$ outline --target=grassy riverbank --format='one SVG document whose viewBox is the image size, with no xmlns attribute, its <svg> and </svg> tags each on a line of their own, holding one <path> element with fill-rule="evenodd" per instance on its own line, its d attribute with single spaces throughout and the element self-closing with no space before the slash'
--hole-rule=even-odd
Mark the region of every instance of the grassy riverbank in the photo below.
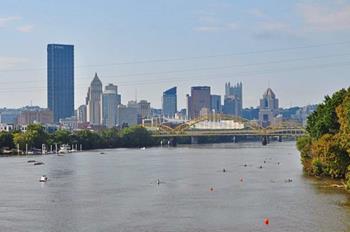
<svg viewBox="0 0 350 232">
<path fill-rule="evenodd" d="M 28 126 L 27 131 L 25 132 L 16 131 L 12 132 L 0 132 L 0 153 L 4 153 L 4 151 L 12 151 L 13 154 L 17 154 L 17 143 L 19 146 L 20 150 L 24 151 L 27 144 L 29 150 L 36 149 L 41 149 L 43 143 L 48 148 L 51 146 L 66 144 L 75 144 L 82 145 L 83 150 L 126 147 L 126 148 L 151 146 L 155 145 L 157 141 L 155 141 L 147 130 L 139 126 L 136 126 L 119 130 L 115 129 L 106 129 L 99 132 L 95 132 L 88 130 L 84 130 L 73 132 L 65 130 L 59 130 L 53 133 L 47 133 L 42 125 L 38 124 L 33 124 Z"/>
<path fill-rule="evenodd" d="M 350 190 L 350 88 L 346 90 L 343 89 L 333 94 L 331 97 L 327 96 L 322 104 L 320 104 L 315 112 L 309 116 L 308 120 L 307 129 L 308 134 L 298 139 L 297 143 L 297 147 L 301 154 L 301 160 L 305 171 L 308 175 L 315 176 L 328 177 L 336 179 L 343 180 L 347 189 Z"/>
</svg>

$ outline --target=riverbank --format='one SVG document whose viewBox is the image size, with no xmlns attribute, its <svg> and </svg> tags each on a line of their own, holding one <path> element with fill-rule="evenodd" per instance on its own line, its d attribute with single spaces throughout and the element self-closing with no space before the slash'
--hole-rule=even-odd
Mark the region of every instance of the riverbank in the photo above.
<svg viewBox="0 0 350 232">
<path fill-rule="evenodd" d="M 65 144 L 76 145 L 77 149 L 88 150 L 93 149 L 126 147 L 127 148 L 136 148 L 153 146 L 158 144 L 157 142 L 145 128 L 138 126 L 120 129 L 107 129 L 96 132 L 88 130 L 83 130 L 72 132 L 65 130 L 59 130 L 49 134 L 41 124 L 30 124 L 25 132 L 13 131 L 15 132 L 0 132 L 0 150 L 11 151 L 16 154 L 21 153 L 28 153 L 25 151 L 33 151 L 37 152 L 41 151 L 44 147 L 46 151 L 56 150 L 56 146 L 60 146 Z"/>
<path fill-rule="evenodd" d="M 350 190 L 350 88 L 346 90 L 343 89 L 335 93 L 330 97 L 326 97 L 323 103 L 319 105 L 315 112 L 314 112 L 309 116 L 306 129 L 308 133 L 297 140 L 297 147 L 301 155 L 301 159 L 305 173 L 311 176 L 327 177 L 343 181 L 347 190 Z"/>
</svg>

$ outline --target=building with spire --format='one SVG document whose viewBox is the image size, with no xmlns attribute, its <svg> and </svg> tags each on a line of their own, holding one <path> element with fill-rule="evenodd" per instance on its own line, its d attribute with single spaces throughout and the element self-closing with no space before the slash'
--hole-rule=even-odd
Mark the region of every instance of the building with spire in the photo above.
<svg viewBox="0 0 350 232">
<path fill-rule="evenodd" d="M 99 78 L 96 72 L 94 78 L 92 81 L 88 90 L 87 99 L 86 97 L 87 107 L 87 121 L 92 125 L 101 125 L 102 119 L 102 111 L 101 113 L 102 105 L 102 83 Z"/>
<path fill-rule="evenodd" d="M 226 83 L 225 84 L 225 89 L 224 104 L 223 111 L 225 114 L 237 116 L 242 116 L 243 102 L 243 97 L 242 84 L 241 82 L 236 84 L 237 85 L 231 86 L 230 82 Z"/>
<path fill-rule="evenodd" d="M 259 119 L 261 126 L 266 127 L 268 127 L 272 123 L 274 118 L 278 115 L 279 111 L 279 101 L 276 97 L 275 93 L 273 92 L 271 88 L 268 88 L 263 95 L 263 97 L 260 101 L 259 114 Z"/>
</svg>

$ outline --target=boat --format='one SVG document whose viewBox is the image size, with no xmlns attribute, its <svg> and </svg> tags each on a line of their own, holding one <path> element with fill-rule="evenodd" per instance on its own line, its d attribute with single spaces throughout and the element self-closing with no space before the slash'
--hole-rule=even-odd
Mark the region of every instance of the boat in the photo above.
<svg viewBox="0 0 350 232">
<path fill-rule="evenodd" d="M 35 162 L 34 165 L 43 165 L 45 163 L 43 162 Z"/>
<path fill-rule="evenodd" d="M 60 146 L 60 151 L 59 149 L 58 154 L 66 154 L 70 152 L 70 148 L 69 145 L 65 144 L 64 144 Z"/>
<path fill-rule="evenodd" d="M 146 147 L 142 147 L 141 150 L 146 150 Z"/>
<path fill-rule="evenodd" d="M 39 182 L 47 182 L 48 179 L 46 175 L 42 175 L 44 176 L 41 176 Z"/>
<path fill-rule="evenodd" d="M 37 161 L 33 160 L 28 160 L 27 163 L 35 163 Z"/>
</svg>

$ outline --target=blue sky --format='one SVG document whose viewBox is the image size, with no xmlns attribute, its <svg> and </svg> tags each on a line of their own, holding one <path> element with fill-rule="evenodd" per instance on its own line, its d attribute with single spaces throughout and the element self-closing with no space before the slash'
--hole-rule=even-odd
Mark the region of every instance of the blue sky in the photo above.
<svg viewBox="0 0 350 232">
<path fill-rule="evenodd" d="M 213 94 L 223 94 L 225 81 L 237 82 L 242 80 L 244 89 L 244 107 L 256 106 L 265 89 L 269 86 L 276 92 L 282 106 L 301 105 L 320 102 L 325 94 L 330 94 L 340 88 L 350 86 L 350 1 L 341 0 L 303 1 L 286 1 L 274 0 L 254 1 L 174 0 L 170 1 L 160 0 L 138 1 L 94 0 L 0 0 L 0 107 L 18 107 L 30 104 L 46 107 L 46 47 L 48 43 L 75 44 L 75 106 L 83 104 L 89 83 L 97 71 L 104 85 L 111 83 L 118 84 L 123 103 L 135 98 L 150 100 L 153 107 L 160 107 L 162 91 L 173 86 L 178 86 L 178 96 L 179 108 L 185 107 L 185 96 L 193 85 L 211 85 Z"/>
</svg>

